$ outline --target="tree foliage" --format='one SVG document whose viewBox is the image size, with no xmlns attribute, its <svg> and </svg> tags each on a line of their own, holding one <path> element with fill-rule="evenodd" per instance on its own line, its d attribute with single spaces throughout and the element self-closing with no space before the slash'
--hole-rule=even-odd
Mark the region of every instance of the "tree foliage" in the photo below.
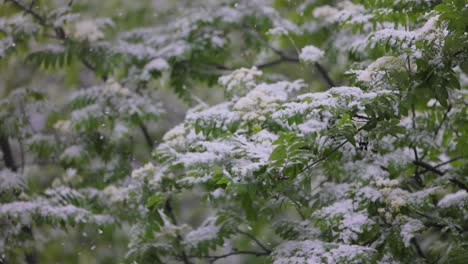
<svg viewBox="0 0 468 264">
<path fill-rule="evenodd" d="M 468 247 L 468 6 L 464 0 L 422 1 L 326 1 L 322 0 L 188 1 L 132 1 L 86 2 L 5 0 L 0 9 L 0 63 L 5 81 L 0 86 L 0 143 L 2 160 L 0 174 L 0 263 L 51 263 L 65 260 L 71 263 L 236 263 L 465 263 Z M 169 129 L 163 127 L 172 114 L 159 98 L 160 92 L 169 89 L 190 107 L 181 123 Z M 222 91 L 223 99 L 204 102 L 207 94 Z M 114 14 L 115 5 L 126 11 Z"/>
</svg>

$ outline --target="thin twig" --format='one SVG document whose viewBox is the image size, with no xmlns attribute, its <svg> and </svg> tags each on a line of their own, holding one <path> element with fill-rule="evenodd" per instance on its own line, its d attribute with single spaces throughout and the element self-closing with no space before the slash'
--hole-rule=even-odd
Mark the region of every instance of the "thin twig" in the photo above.
<svg viewBox="0 0 468 264">
<path fill-rule="evenodd" d="M 451 104 L 449 104 L 445 113 L 444 114 L 444 115 L 440 123 L 436 129 L 435 132 L 435 136 L 434 134 L 435 138 L 438 134 L 443 125 L 447 118 L 449 113 L 450 112 L 452 107 Z"/>
<path fill-rule="evenodd" d="M 17 0 L 6 0 L 6 2 L 10 2 L 18 8 L 31 15 L 42 25 L 45 26 L 47 25 L 45 18 L 38 13 L 33 10 L 32 8 L 28 8 L 26 5 L 21 2 Z"/>
<path fill-rule="evenodd" d="M 237 229 L 237 232 L 241 234 L 246 236 L 252 240 L 261 248 L 266 252 L 264 253 L 271 253 L 271 250 L 269 249 L 254 236 L 251 234 L 247 232 L 243 231 L 239 229 Z"/>
<path fill-rule="evenodd" d="M 462 156 L 458 156 L 456 157 L 451 159 L 447 161 L 441 163 L 435 166 L 434 167 L 434 168 L 438 168 L 440 167 L 448 164 L 459 160 L 463 158 Z"/>
<path fill-rule="evenodd" d="M 298 63 L 299 59 L 297 57 L 293 57 L 289 56 L 284 52 L 272 46 L 258 31 L 254 30 L 247 26 L 243 26 L 253 32 L 257 36 L 258 40 L 270 49 L 280 57 L 280 59 L 269 62 L 263 64 L 257 65 L 257 68 L 273 66 L 283 62 L 294 62 Z M 327 88 L 331 88 L 336 86 L 330 77 L 326 70 L 320 63 L 316 62 L 314 64 L 320 74 L 326 82 L 329 87 Z M 289 40 L 296 50 L 299 55 L 299 51 L 295 44 L 293 40 L 288 36 Z"/>
<path fill-rule="evenodd" d="M 266 256 L 270 254 L 266 252 L 261 252 L 242 250 L 238 250 L 236 251 L 235 251 L 220 255 L 208 256 L 188 256 L 191 258 L 202 258 L 209 259 L 211 264 L 221 259 L 236 255 L 247 255 L 262 256 Z"/>
<path fill-rule="evenodd" d="M 301 170 L 298 174 L 299 175 L 312 167 L 317 164 L 327 159 L 328 157 L 339 149 L 348 142 L 346 139 L 345 141 L 341 143 L 333 149 L 327 153 L 317 160 L 308 165 Z"/>
</svg>

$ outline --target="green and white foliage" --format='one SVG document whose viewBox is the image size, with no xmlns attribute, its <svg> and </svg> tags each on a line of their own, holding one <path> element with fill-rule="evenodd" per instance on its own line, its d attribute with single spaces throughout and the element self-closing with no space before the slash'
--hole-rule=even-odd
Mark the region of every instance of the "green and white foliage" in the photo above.
<svg viewBox="0 0 468 264">
<path fill-rule="evenodd" d="M 466 19 L 457 16 L 456 27 L 449 22 L 460 8 L 466 13 L 467 7 L 459 1 L 447 1 L 439 5 L 431 2 L 402 2 L 370 1 L 362 3 L 340 2 L 333 6 L 321 5 L 316 0 L 299 6 L 305 12 L 312 13 L 311 17 L 303 16 L 298 27 L 303 30 L 292 33 L 281 27 L 270 29 L 269 34 L 294 37 L 305 42 L 305 35 L 318 33 L 321 27 L 338 27 L 323 43 L 334 43 L 324 52 L 317 47 L 317 41 L 304 45 L 298 57 L 304 64 L 337 59 L 349 68 L 343 73 L 350 76 L 347 86 L 334 87 L 323 92 L 308 92 L 305 81 L 276 81 L 256 68 L 242 68 L 220 78 L 229 100 L 212 106 L 202 104 L 189 110 L 183 123 L 168 131 L 154 153 L 154 161 L 135 171 L 132 176 L 143 184 L 137 202 L 146 204 L 149 210 L 138 225 L 142 233 L 131 247 L 130 257 L 144 261 L 155 254 L 167 261 L 217 260 L 234 255 L 248 255 L 277 263 L 404 263 L 415 262 L 461 263 L 465 256 L 467 236 L 466 127 L 468 93 L 458 80 L 466 78 L 462 68 L 467 57 L 466 34 L 460 34 L 459 27 Z M 197 196 L 205 218 L 199 225 L 189 226 L 169 220 L 166 200 L 179 199 L 182 204 L 187 193 Z M 160 239 L 171 229 L 174 233 L 165 240 Z"/>
<path fill-rule="evenodd" d="M 465 0 L 422 1 L 354 0 L 131 1 L 5 0 L 0 7 L 0 118 L 0 263 L 54 263 L 61 260 L 73 263 L 185 263 L 465 263 L 468 241 L 468 8 Z M 161 120 L 173 123 L 171 107 L 161 103 L 161 91 L 174 93 L 189 109 L 180 123 L 167 130 Z M 211 93 L 217 88 L 224 100 L 202 102 L 199 92 Z"/>
</svg>

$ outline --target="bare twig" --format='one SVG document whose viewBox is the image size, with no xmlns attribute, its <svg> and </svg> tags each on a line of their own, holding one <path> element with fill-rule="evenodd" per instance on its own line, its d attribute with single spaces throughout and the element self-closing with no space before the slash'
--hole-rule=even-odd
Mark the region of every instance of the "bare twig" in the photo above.
<svg viewBox="0 0 468 264">
<path fill-rule="evenodd" d="M 459 160 L 463 158 L 462 156 L 458 156 L 456 157 L 455 157 L 451 159 L 441 163 L 435 166 L 434 167 L 434 168 L 438 168 L 440 167 L 448 164 Z"/>
</svg>

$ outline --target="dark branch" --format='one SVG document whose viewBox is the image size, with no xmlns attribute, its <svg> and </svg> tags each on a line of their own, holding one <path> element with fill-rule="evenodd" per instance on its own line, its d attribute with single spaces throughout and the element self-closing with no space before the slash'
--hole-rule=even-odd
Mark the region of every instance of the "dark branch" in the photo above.
<svg viewBox="0 0 468 264">
<path fill-rule="evenodd" d="M 191 264 L 191 263 L 185 251 L 182 247 L 181 241 L 183 240 L 179 233 L 178 235 L 177 233 L 176 240 L 176 244 L 177 246 L 180 250 L 182 261 L 186 264 Z M 177 225 L 177 220 L 173 211 L 171 203 L 170 198 L 168 198 L 165 203 L 165 210 L 171 220 L 172 224 Z"/>
<path fill-rule="evenodd" d="M 453 183 L 459 187 L 459 188 L 463 189 L 468 192 L 468 186 L 466 184 L 459 180 L 455 178 L 452 178 L 448 180 Z"/>
<path fill-rule="evenodd" d="M 427 171 L 431 171 L 439 175 L 443 175 L 444 173 L 433 166 L 425 162 L 417 160 L 413 161 L 413 164 L 417 166 L 421 167 L 427 170 Z"/>
<path fill-rule="evenodd" d="M 430 166 L 423 171 L 419 173 L 422 174 L 423 174 L 429 171 L 432 171 L 433 169 L 437 169 L 441 167 L 450 163 L 454 162 L 463 158 L 462 156 L 458 156 L 458 157 L 453 158 L 447 161 L 441 163 L 435 166 L 432 166 L 426 163 L 426 166 Z M 438 170 L 436 170 L 439 172 L 442 172 Z"/>
<path fill-rule="evenodd" d="M 315 66 L 321 75 L 327 83 L 329 87 L 330 88 L 337 86 L 335 84 L 332 80 L 323 66 L 317 62 L 315 62 Z"/>
<path fill-rule="evenodd" d="M 327 153 L 325 154 L 320 158 L 308 165 L 303 168 L 298 174 L 299 175 L 304 172 L 306 171 L 317 164 L 325 160 L 332 154 L 337 151 L 344 145 L 348 142 L 346 139 L 345 141 L 341 143 L 333 149 Z"/>
<path fill-rule="evenodd" d="M 47 22 L 45 18 L 38 13 L 33 10 L 32 8 L 33 6 L 28 7 L 23 3 L 21 1 L 15 0 L 6 0 L 6 2 L 10 2 L 15 6 L 18 8 L 34 17 L 41 25 L 46 26 L 47 24 Z"/>
<path fill-rule="evenodd" d="M 434 168 L 438 168 L 440 167 L 448 164 L 459 160 L 463 158 L 462 156 L 458 156 L 458 157 L 453 158 L 447 161 L 441 163 L 435 166 L 434 167 Z"/>
<path fill-rule="evenodd" d="M 238 250 L 240 251 L 235 251 L 220 255 L 212 256 L 190 256 L 190 258 L 202 258 L 209 259 L 210 263 L 213 263 L 220 259 L 221 259 L 236 255 L 244 255 L 263 256 L 267 256 L 270 254 L 266 252 L 260 252 L 250 251 Z"/>
<path fill-rule="evenodd" d="M 448 115 L 451 110 L 452 106 L 450 105 L 448 105 L 446 112 L 445 112 L 443 117 L 440 123 L 436 129 L 435 132 L 435 136 L 437 136 L 444 123 L 447 119 Z"/>
<path fill-rule="evenodd" d="M 267 253 L 271 253 L 271 250 L 269 249 L 255 237 L 253 235 L 246 232 L 238 229 L 237 232 L 241 234 L 246 236 L 252 240 L 261 248 Z"/>
<path fill-rule="evenodd" d="M 282 63 L 286 61 L 284 60 L 280 58 L 281 59 L 278 59 L 267 62 L 256 65 L 255 67 L 260 69 L 269 67 L 277 65 Z"/>
<path fill-rule="evenodd" d="M 417 238 L 412 238 L 411 241 L 415 247 L 418 254 L 421 258 L 426 259 L 425 255 L 422 250 L 419 244 L 416 239 Z"/>
<path fill-rule="evenodd" d="M 18 169 L 18 168 L 15 163 L 12 150 L 9 142 L 8 137 L 4 136 L 5 135 L 0 135 L 0 148 L 3 154 L 3 158 L 5 166 L 12 171 L 16 172 Z"/>
<path fill-rule="evenodd" d="M 18 8 L 31 15 L 35 19 L 44 27 L 46 28 L 50 26 L 48 23 L 46 18 L 33 10 L 32 7 L 28 7 L 23 3 L 21 1 L 15 0 L 6 0 L 7 2 L 9 1 L 15 5 Z M 58 39 L 63 40 L 65 41 L 68 37 L 65 32 L 65 30 L 61 27 L 53 27 L 55 34 L 55 35 Z M 88 69 L 96 73 L 96 67 L 94 66 L 88 61 L 84 58 L 80 58 L 81 61 L 84 66 Z M 103 81 L 107 80 L 107 76 L 102 76 Z"/>
<path fill-rule="evenodd" d="M 152 138 L 146 126 L 142 123 L 140 123 L 139 126 L 142 132 L 145 139 L 146 143 L 151 150 L 155 149 L 154 148 L 154 143 Z"/>
</svg>

